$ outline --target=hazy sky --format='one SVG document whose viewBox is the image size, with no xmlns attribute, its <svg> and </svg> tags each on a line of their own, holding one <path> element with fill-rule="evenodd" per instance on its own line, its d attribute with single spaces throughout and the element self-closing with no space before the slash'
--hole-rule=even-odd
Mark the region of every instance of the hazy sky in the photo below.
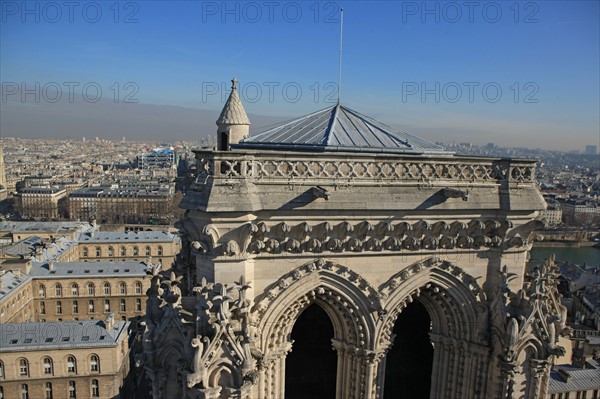
<svg viewBox="0 0 600 399">
<path fill-rule="evenodd" d="M 2 86 L 0 125 L 2 136 L 52 137 L 89 136 L 191 138 L 216 132 L 214 123 L 225 100 L 232 76 L 238 77 L 242 98 L 249 114 L 255 115 L 251 131 L 274 118 L 295 117 L 335 104 L 337 94 L 339 35 L 339 8 L 344 7 L 342 102 L 348 107 L 431 140 L 482 143 L 493 142 L 505 146 L 524 146 L 569 150 L 600 143 L 600 10 L 598 1 L 459 1 L 455 2 L 367 1 L 316 2 L 252 1 L 235 2 L 209 1 L 72 2 L 0 1 L 0 71 Z"/>
</svg>

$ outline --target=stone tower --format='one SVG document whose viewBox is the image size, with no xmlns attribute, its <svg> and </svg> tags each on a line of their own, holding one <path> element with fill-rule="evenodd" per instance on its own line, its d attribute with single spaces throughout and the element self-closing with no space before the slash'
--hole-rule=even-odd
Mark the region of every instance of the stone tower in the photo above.
<svg viewBox="0 0 600 399">
<path fill-rule="evenodd" d="M 180 205 L 187 211 L 180 225 L 184 247 L 173 270 L 155 273 L 148 297 L 142 353 L 135 363 L 145 371 L 147 387 L 153 398 L 357 398 L 544 399 L 551 362 L 563 349 L 556 345 L 565 328 L 566 315 L 555 288 L 557 274 L 552 261 L 527 273 L 528 254 L 540 223 L 534 219 L 545 204 L 534 182 L 535 160 L 459 156 L 425 140 L 403 132 L 339 104 L 245 137 L 249 127 L 234 84 L 232 94 L 219 120 L 219 133 L 235 133 L 222 151 L 196 150 L 198 178 Z"/>
<path fill-rule="evenodd" d="M 250 122 L 240 99 L 237 89 L 237 80 L 233 77 L 232 82 L 231 93 L 216 123 L 218 127 L 217 134 L 217 149 L 221 151 L 227 151 L 230 145 L 239 143 L 243 139 L 247 137 L 249 133 Z"/>
</svg>

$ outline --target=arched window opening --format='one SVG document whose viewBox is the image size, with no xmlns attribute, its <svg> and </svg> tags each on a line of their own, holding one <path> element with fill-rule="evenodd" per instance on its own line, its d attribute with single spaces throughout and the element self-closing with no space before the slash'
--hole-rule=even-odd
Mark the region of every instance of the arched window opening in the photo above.
<svg viewBox="0 0 600 399">
<path fill-rule="evenodd" d="M 68 397 L 71 398 L 76 398 L 76 385 L 75 381 L 69 381 L 68 392 Z"/>
<path fill-rule="evenodd" d="M 70 373 L 77 373 L 77 362 L 75 357 L 71 355 L 67 357 L 67 372 Z"/>
<path fill-rule="evenodd" d="M 43 373 L 46 375 L 53 375 L 53 362 L 51 358 L 49 357 L 45 357 L 43 360 Z"/>
<path fill-rule="evenodd" d="M 96 355 L 92 355 L 90 358 L 90 371 L 93 372 L 99 372 L 100 370 L 100 361 L 98 356 Z"/>
<path fill-rule="evenodd" d="M 291 338 L 294 342 L 291 351 L 286 358 L 285 387 L 285 399 L 306 398 L 320 398 L 324 399 L 336 397 L 337 355 L 332 348 L 332 339 L 334 335 L 333 325 L 328 315 L 319 305 L 313 304 L 304 310 L 298 318 L 292 330 Z"/>
<path fill-rule="evenodd" d="M 429 334 L 431 327 L 431 319 L 425 307 L 420 302 L 416 301 L 409 304 L 399 315 L 393 329 L 395 336 L 393 344 L 386 357 L 386 363 L 384 389 L 384 399 L 407 398 L 426 399 L 430 397 L 433 356 L 433 347 L 429 339 Z"/>
<path fill-rule="evenodd" d="M 45 394 L 45 399 L 52 399 L 53 397 L 52 387 L 52 383 L 48 382 L 45 385 L 45 390 L 44 388 Z"/>
<path fill-rule="evenodd" d="M 99 384 L 98 380 L 94 379 L 93 378 L 91 385 L 91 391 L 92 397 L 99 397 L 100 395 L 99 388 Z"/>
<path fill-rule="evenodd" d="M 29 364 L 27 360 L 28 359 L 23 358 L 19 360 L 19 375 L 22 376 L 29 376 Z"/>
</svg>

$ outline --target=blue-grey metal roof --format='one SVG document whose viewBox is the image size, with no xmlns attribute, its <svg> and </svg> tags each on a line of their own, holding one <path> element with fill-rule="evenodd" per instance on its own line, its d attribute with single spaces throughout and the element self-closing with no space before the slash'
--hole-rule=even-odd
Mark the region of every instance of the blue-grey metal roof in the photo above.
<svg viewBox="0 0 600 399">
<path fill-rule="evenodd" d="M 141 243 L 156 242 L 179 242 L 179 237 L 173 234 L 156 231 L 123 232 L 101 232 L 97 231 L 92 234 L 88 233 L 80 235 L 79 243 L 104 243 L 113 242 L 117 243 L 137 242 Z"/>
<path fill-rule="evenodd" d="M 588 363 L 589 368 L 582 369 L 569 365 L 556 366 L 550 373 L 549 386 L 548 393 L 553 393 L 588 390 L 595 389 L 600 389 L 600 362 L 596 360 L 590 360 Z M 570 375 L 568 379 L 563 378 L 558 371 L 558 369 L 562 369 Z"/>
<path fill-rule="evenodd" d="M 9 256 L 17 257 L 21 256 L 25 257 L 29 257 L 31 254 L 36 252 L 37 247 L 43 246 L 43 239 L 37 236 L 32 236 L 25 239 L 21 240 L 9 245 L 2 247 L 2 253 Z"/>
<path fill-rule="evenodd" d="M 15 273 L 11 271 L 7 271 L 0 275 L 0 301 L 1 301 L 8 297 L 13 293 L 17 292 L 16 288 L 20 287 L 24 283 L 30 280 L 32 278 L 26 274 Z"/>
<path fill-rule="evenodd" d="M 56 278 L 75 277 L 102 277 L 133 276 L 145 276 L 150 269 L 147 264 L 143 262 L 126 261 L 122 262 L 107 262 L 54 262 L 51 267 L 46 263 L 36 263 L 31 267 L 30 275 L 34 277 Z"/>
<path fill-rule="evenodd" d="M 231 148 L 250 148 L 318 151 L 380 152 L 403 153 L 435 153 L 446 152 L 443 147 L 390 126 L 338 104 L 333 107 L 324 109 L 308 115 L 270 127 L 263 131 L 256 133 L 252 132 L 249 137 L 243 140 L 238 144 L 233 144 Z"/>
<path fill-rule="evenodd" d="M 119 321 L 114 323 L 111 329 L 105 329 L 105 321 L 93 320 L 85 321 L 59 322 L 17 323 L 8 323 L 0 325 L 0 352 L 82 348 L 87 347 L 107 347 L 116 346 L 127 334 L 127 328 L 130 322 Z"/>
<path fill-rule="evenodd" d="M 37 232 L 60 233 L 67 232 L 79 229 L 88 230 L 92 227 L 90 223 L 86 222 L 70 222 L 70 221 L 54 222 L 19 221 L 0 221 L 0 231 L 10 231 L 11 233 L 26 232 Z"/>
</svg>

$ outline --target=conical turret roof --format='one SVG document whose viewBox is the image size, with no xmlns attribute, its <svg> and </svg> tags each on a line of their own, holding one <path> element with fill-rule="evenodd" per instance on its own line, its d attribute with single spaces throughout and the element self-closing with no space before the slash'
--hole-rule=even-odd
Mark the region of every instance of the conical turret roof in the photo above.
<svg viewBox="0 0 600 399">
<path fill-rule="evenodd" d="M 282 149 L 287 150 L 318 151 L 368 152 L 413 153 L 439 153 L 446 152 L 443 147 L 390 126 L 338 104 L 336 106 L 324 109 L 302 117 L 275 125 L 257 133 L 253 133 L 234 147 L 241 148 Z"/>
<path fill-rule="evenodd" d="M 216 123 L 218 125 L 226 124 L 233 125 L 250 125 L 250 122 L 242 103 L 237 90 L 237 81 L 234 77 L 232 80 L 232 91 Z"/>
</svg>

